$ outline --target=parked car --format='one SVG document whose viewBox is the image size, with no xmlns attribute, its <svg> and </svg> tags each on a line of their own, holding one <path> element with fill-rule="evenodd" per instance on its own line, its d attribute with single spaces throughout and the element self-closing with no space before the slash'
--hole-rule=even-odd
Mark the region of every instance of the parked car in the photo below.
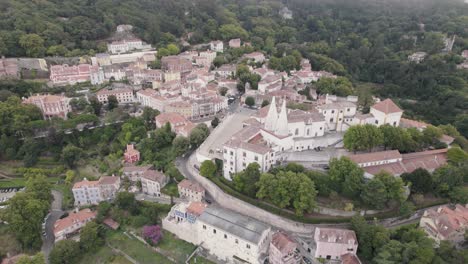
<svg viewBox="0 0 468 264">
<path fill-rule="evenodd" d="M 308 264 L 312 264 L 312 261 L 304 256 L 302 258 L 304 263 Z"/>
</svg>

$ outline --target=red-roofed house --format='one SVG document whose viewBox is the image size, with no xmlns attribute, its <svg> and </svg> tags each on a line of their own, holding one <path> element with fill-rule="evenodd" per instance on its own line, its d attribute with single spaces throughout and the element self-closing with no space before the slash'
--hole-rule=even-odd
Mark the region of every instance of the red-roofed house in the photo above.
<svg viewBox="0 0 468 264">
<path fill-rule="evenodd" d="M 430 209 L 426 210 L 420 220 L 420 226 L 426 233 L 429 237 L 435 240 L 437 245 L 443 240 L 447 240 L 455 244 L 463 243 L 465 233 L 468 228 L 468 204 L 464 205 L 457 204 L 453 209 L 446 206 L 441 206 L 436 209 Z"/>
<path fill-rule="evenodd" d="M 370 109 L 370 113 L 374 116 L 375 120 L 375 125 L 380 126 L 385 124 L 389 124 L 393 126 L 399 126 L 401 117 L 404 112 L 390 99 L 386 99 L 382 101 L 373 105 Z"/>
<path fill-rule="evenodd" d="M 96 94 L 98 101 L 102 103 L 107 103 L 108 101 L 108 97 L 112 95 L 116 97 L 118 103 L 129 103 L 134 102 L 134 97 L 132 89 L 128 88 L 119 88 L 110 90 L 105 88 L 98 91 Z"/>
<path fill-rule="evenodd" d="M 139 151 L 135 149 L 133 144 L 128 144 L 126 150 L 124 154 L 124 159 L 126 163 L 135 163 L 139 161 L 140 159 L 140 153 Z"/>
<path fill-rule="evenodd" d="M 341 256 L 341 264 L 360 264 L 362 263 L 358 257 L 357 256 L 357 255 L 350 253 L 346 253 Z"/>
<path fill-rule="evenodd" d="M 72 212 L 66 217 L 62 219 L 57 220 L 54 225 L 54 230 L 55 242 L 65 239 L 71 235 L 77 234 L 81 229 L 84 226 L 89 222 L 96 218 L 97 213 L 92 211 L 89 209 L 84 209 L 76 213 Z"/>
<path fill-rule="evenodd" d="M 162 113 L 157 116 L 156 117 L 156 126 L 159 127 L 163 127 L 168 122 L 171 126 L 172 131 L 179 135 L 185 136 L 187 137 L 195 126 L 192 122 L 186 119 L 185 117 L 178 113 L 169 112 L 163 113 Z"/>
<path fill-rule="evenodd" d="M 317 227 L 315 230 L 314 238 L 316 245 L 315 258 L 321 258 L 333 260 L 339 260 L 343 254 L 349 253 L 356 254 L 358 246 L 357 238 L 354 231 L 350 230 L 343 229 L 325 228 L 321 228 Z"/>
<path fill-rule="evenodd" d="M 300 256 L 296 253 L 297 243 L 292 240 L 287 234 L 281 232 L 277 232 L 273 234 L 269 249 L 269 262 L 273 264 L 297 264 L 301 262 Z"/>
<path fill-rule="evenodd" d="M 423 168 L 429 171 L 433 171 L 438 168 L 446 164 L 447 164 L 447 149 L 439 149 L 437 150 L 432 150 L 414 153 L 402 154 L 397 150 L 393 150 L 360 154 L 350 155 L 349 157 L 353 162 L 357 163 L 359 167 L 363 168 L 367 175 L 374 175 L 382 171 L 385 171 L 394 175 L 400 175 L 403 173 L 409 173 L 419 168 Z"/>
<path fill-rule="evenodd" d="M 98 66 L 93 66 L 89 64 L 81 64 L 74 66 L 70 66 L 66 64 L 62 65 L 55 65 L 50 67 L 50 80 L 55 84 L 77 84 L 75 83 L 90 81 L 92 72 L 97 70 Z"/>
<path fill-rule="evenodd" d="M 188 200 L 194 201 L 198 201 L 198 202 L 202 201 L 205 195 L 205 189 L 199 184 L 195 182 L 185 179 L 179 183 L 178 186 L 178 190 L 180 197 L 190 199 Z"/>
<path fill-rule="evenodd" d="M 63 119 L 67 119 L 67 113 L 71 112 L 71 108 L 70 104 L 71 99 L 64 96 L 52 95 L 35 95 L 23 100 L 23 103 L 28 104 L 33 104 L 37 106 L 41 111 L 45 119 L 50 119 L 53 117 L 58 117 Z"/>
</svg>

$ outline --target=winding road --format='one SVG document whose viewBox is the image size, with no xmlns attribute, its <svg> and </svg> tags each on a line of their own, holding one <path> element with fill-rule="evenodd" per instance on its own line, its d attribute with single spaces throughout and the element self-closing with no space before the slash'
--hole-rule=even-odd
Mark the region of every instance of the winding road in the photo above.
<svg viewBox="0 0 468 264">
<path fill-rule="evenodd" d="M 51 210 L 47 217 L 45 225 L 45 230 L 46 236 L 43 237 L 43 244 L 41 250 L 45 257 L 45 258 L 49 264 L 48 258 L 51 251 L 54 245 L 55 238 L 54 235 L 54 225 L 57 220 L 65 213 L 62 211 L 62 207 L 63 195 L 62 193 L 56 190 L 52 190 L 52 194 L 54 198 L 51 206 Z"/>
</svg>

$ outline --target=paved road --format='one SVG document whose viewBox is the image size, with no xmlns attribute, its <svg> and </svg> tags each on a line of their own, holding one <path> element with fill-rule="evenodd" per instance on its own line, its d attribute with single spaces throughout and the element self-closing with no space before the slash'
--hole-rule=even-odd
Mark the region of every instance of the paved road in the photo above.
<svg viewBox="0 0 468 264">
<path fill-rule="evenodd" d="M 171 200 L 170 197 L 158 197 L 141 193 L 139 193 L 135 195 L 136 200 L 143 201 L 147 201 L 160 203 L 165 204 L 171 204 Z M 185 200 L 177 197 L 173 197 L 173 202 L 176 203 L 184 201 Z"/>
<path fill-rule="evenodd" d="M 52 190 L 52 194 L 54 198 L 53 203 L 52 201 L 51 211 L 47 218 L 45 227 L 46 235 L 43 239 L 43 244 L 41 250 L 45 257 L 48 263 L 48 257 L 54 245 L 55 238 L 53 232 L 55 222 L 60 218 L 60 216 L 64 214 L 64 211 L 62 211 L 62 205 L 63 195 L 60 191 Z"/>
</svg>

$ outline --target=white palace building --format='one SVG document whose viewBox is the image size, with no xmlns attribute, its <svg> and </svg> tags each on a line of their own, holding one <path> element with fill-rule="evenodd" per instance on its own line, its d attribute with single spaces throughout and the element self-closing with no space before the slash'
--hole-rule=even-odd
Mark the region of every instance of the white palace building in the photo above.
<svg viewBox="0 0 468 264">
<path fill-rule="evenodd" d="M 318 147 L 327 147 L 337 142 L 337 138 L 326 135 L 330 133 L 346 131 L 350 126 L 360 124 L 373 124 L 377 126 L 388 124 L 398 127 L 403 112 L 392 100 L 388 99 L 377 103 L 371 107 L 369 114 L 362 114 L 357 112 L 356 97 L 341 98 L 333 96 L 327 96 L 323 102 L 317 105 L 313 111 L 308 111 L 287 109 L 285 100 L 283 100 L 279 109 L 274 96 L 271 104 L 259 110 L 257 114 L 245 121 L 243 129 L 236 133 L 223 145 L 224 177 L 231 180 L 231 174 L 242 171 L 251 163 L 255 162 L 259 164 L 262 171 L 267 171 L 279 161 L 284 160 L 286 152 L 309 150 Z"/>
</svg>

